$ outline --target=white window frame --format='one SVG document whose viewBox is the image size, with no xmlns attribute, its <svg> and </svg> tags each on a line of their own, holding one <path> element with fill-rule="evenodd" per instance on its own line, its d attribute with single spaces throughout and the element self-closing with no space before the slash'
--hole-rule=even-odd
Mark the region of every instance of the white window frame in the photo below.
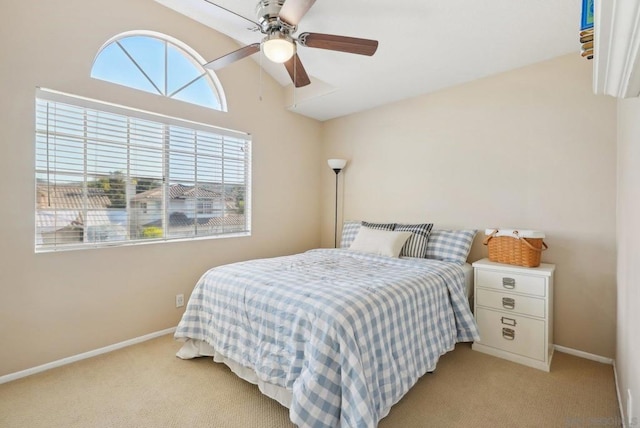
<svg viewBox="0 0 640 428">
<path fill-rule="evenodd" d="M 159 32 L 144 30 L 136 30 L 121 33 L 113 37 L 103 44 L 98 51 L 92 65 L 92 73 L 96 61 L 107 47 L 129 37 L 137 37 L 135 36 L 154 38 L 174 47 L 179 51 L 192 63 L 193 67 L 199 71 L 199 76 L 195 79 L 184 86 L 180 90 L 189 85 L 199 78 L 205 76 L 213 93 L 216 97 L 220 105 L 220 109 L 212 109 L 218 111 L 227 112 L 227 104 L 225 92 L 217 76 L 213 70 L 204 68 L 204 66 L 207 62 L 198 52 L 185 43 L 175 38 Z M 160 96 L 172 98 L 174 94 L 167 94 L 165 88 L 156 88 L 159 92 L 148 92 Z M 155 86 L 147 74 L 140 68 L 141 73 Z M 130 58 L 133 64 L 138 66 L 135 58 Z M 121 83 L 117 83 L 107 79 L 105 81 L 121 85 Z M 202 105 L 189 101 L 181 101 L 191 103 L 195 105 Z M 168 61 L 165 55 L 165 64 Z"/>
<path fill-rule="evenodd" d="M 129 236 L 124 240 L 100 242 L 86 242 L 89 230 L 85 231 L 85 242 L 77 243 L 45 243 L 39 238 L 38 221 L 38 199 L 35 205 L 36 225 L 35 252 L 43 252 L 144 244 L 155 242 L 166 242 L 246 236 L 251 236 L 251 138 L 250 134 L 136 109 L 41 88 L 36 89 L 36 121 L 42 121 L 38 111 L 38 102 L 58 103 L 69 105 L 89 111 L 96 111 L 115 114 L 132 119 L 138 119 L 153 122 L 165 128 L 164 147 L 162 157 L 162 190 L 163 196 L 162 223 L 163 237 L 137 238 Z M 231 142 L 237 147 L 241 145 L 243 167 L 240 174 L 244 181 L 239 185 L 244 187 L 244 225 L 236 226 L 230 229 L 243 229 L 229 232 L 222 231 L 215 232 L 198 230 L 197 213 L 194 222 L 195 236 L 170 236 L 169 187 L 177 179 L 169 176 L 169 153 L 176 153 L 176 149 L 172 149 L 168 130 L 170 126 L 172 130 L 185 129 L 195 132 L 194 142 L 198 140 L 198 135 L 212 135 L 221 141 L 222 155 L 221 159 L 223 172 L 226 166 L 224 152 L 224 141 Z M 47 141 L 54 138 L 56 130 L 47 123 L 43 130 L 41 125 L 35 124 L 36 155 L 35 176 L 57 173 L 48 164 L 45 170 L 38 158 L 54 156 Z M 78 160 L 77 163 L 84 162 L 83 174 L 84 186 L 84 209 L 85 219 L 88 209 L 87 184 L 88 178 L 86 148 L 91 139 L 85 137 L 82 144 L 85 148 L 84 159 Z M 223 177 L 220 189 L 227 189 L 226 184 L 238 185 L 237 182 L 225 182 Z M 38 144 L 42 145 L 43 138 L 46 138 L 46 153 Z M 221 200 L 226 202 L 225 190 L 222 190 Z M 197 147 L 193 153 L 197 162 L 198 156 Z M 132 141 L 128 139 L 126 145 L 128 151 Z M 234 165 L 239 165 L 237 156 L 233 159 Z M 127 217 L 133 213 L 127 207 Z M 193 188 L 197 192 L 197 178 Z M 184 142 L 179 151 L 184 153 Z M 221 176 L 225 177 L 225 171 Z"/>
</svg>

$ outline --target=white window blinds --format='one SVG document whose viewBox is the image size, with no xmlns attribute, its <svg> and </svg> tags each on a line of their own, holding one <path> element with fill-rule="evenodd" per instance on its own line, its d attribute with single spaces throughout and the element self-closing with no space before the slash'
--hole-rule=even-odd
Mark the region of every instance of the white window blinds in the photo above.
<svg viewBox="0 0 640 428">
<path fill-rule="evenodd" d="M 250 233 L 250 193 L 251 141 L 247 134 L 70 96 L 41 89 L 37 91 L 35 136 L 36 144 L 36 251 L 44 251 L 178 239 L 246 235 Z"/>
</svg>

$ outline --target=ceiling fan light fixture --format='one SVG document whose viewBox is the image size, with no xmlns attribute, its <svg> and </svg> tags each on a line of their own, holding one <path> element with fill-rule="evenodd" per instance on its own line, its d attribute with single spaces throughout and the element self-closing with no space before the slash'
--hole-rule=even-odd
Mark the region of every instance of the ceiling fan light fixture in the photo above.
<svg viewBox="0 0 640 428">
<path fill-rule="evenodd" d="M 291 59 L 296 52 L 296 47 L 293 39 L 289 36 L 280 32 L 274 32 L 263 39 L 262 49 L 266 57 L 273 62 L 278 63 L 284 63 Z"/>
</svg>

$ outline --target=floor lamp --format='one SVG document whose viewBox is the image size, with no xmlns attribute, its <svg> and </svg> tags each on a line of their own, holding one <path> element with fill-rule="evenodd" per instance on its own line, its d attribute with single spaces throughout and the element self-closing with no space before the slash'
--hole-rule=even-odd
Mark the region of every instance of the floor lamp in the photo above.
<svg viewBox="0 0 640 428">
<path fill-rule="evenodd" d="M 336 175 L 335 188 L 335 208 L 334 231 L 334 248 L 337 248 L 337 231 L 338 209 L 338 175 L 347 164 L 347 160 L 341 159 L 329 159 L 328 162 L 329 167 L 334 171 Z"/>
</svg>

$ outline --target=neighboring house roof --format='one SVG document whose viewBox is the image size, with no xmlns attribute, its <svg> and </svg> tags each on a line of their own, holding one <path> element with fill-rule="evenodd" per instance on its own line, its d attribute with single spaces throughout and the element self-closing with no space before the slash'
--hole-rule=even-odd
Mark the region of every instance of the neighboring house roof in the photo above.
<svg viewBox="0 0 640 428">
<path fill-rule="evenodd" d="M 210 189 L 205 188 L 201 187 L 194 187 L 189 188 L 182 193 L 180 197 L 197 198 L 220 198 L 222 194 L 218 190 L 217 192 Z M 170 193 L 172 189 L 170 186 Z"/>
<path fill-rule="evenodd" d="M 171 214 L 169 218 L 169 227 L 190 227 L 195 225 L 208 227 L 237 226 L 244 226 L 245 224 L 246 218 L 244 214 L 229 214 L 223 217 L 212 217 L 190 218 L 183 213 L 177 212 Z M 146 227 L 154 226 L 158 227 L 162 227 L 162 220 L 159 219 L 145 224 L 143 225 Z"/>
<path fill-rule="evenodd" d="M 37 184 L 37 195 L 36 226 L 40 232 L 54 231 L 69 226 L 80 227 L 106 225 L 113 223 L 109 218 L 108 209 L 112 204 L 104 189 L 96 188 L 88 188 L 86 200 L 87 204 L 87 221 L 83 220 L 84 205 L 85 199 L 83 185 L 79 184 L 75 185 L 71 184 L 62 185 L 50 184 Z"/>
<path fill-rule="evenodd" d="M 78 211 L 66 211 L 44 210 L 39 210 L 36 214 L 36 223 L 38 231 L 44 232 L 56 230 L 72 224 L 76 224 L 79 219 L 79 215 Z"/>
<path fill-rule="evenodd" d="M 203 199 L 217 199 L 221 198 L 222 194 L 220 191 L 211 189 L 204 186 L 187 186 L 180 184 L 174 184 L 169 187 L 169 199 L 190 199 L 194 198 Z M 150 199 L 162 199 L 162 188 L 158 187 L 138 194 L 131 198 L 131 201 L 141 202 Z M 226 199 L 233 199 L 232 195 L 226 195 Z"/>
<path fill-rule="evenodd" d="M 83 188 L 82 184 L 72 185 L 38 184 L 37 189 L 37 208 L 54 210 L 58 209 L 73 210 L 83 210 L 84 206 L 84 201 Z M 220 191 L 211 189 L 204 186 L 187 186 L 180 184 L 174 184 L 169 187 L 169 195 L 170 199 L 190 199 L 194 198 L 203 199 L 219 199 L 223 195 Z M 111 202 L 103 188 L 93 188 L 89 187 L 87 190 L 87 209 L 106 209 L 111 207 Z M 158 187 L 138 194 L 131 198 L 131 201 L 143 201 L 151 199 L 162 199 L 162 188 Z M 233 195 L 227 194 L 225 198 L 227 201 L 234 200 Z"/>
<path fill-rule="evenodd" d="M 36 224 L 39 231 L 44 232 L 57 230 L 70 225 L 76 227 L 86 228 L 90 227 L 126 225 L 127 214 L 125 209 L 110 209 L 112 203 L 103 188 L 87 188 L 86 220 L 84 216 L 84 197 L 82 184 L 74 185 L 37 184 L 37 203 Z M 211 227 L 218 226 L 243 226 L 245 222 L 245 215 L 230 214 L 224 217 L 203 217 L 195 219 L 187 217 L 184 213 L 178 212 L 170 215 L 170 227 L 191 226 L 195 225 Z M 221 193 L 201 186 L 185 186 L 178 183 L 169 187 L 169 195 L 171 199 L 195 199 L 204 200 L 217 199 L 221 198 Z M 140 202 L 151 199 L 162 199 L 162 188 L 156 188 L 136 195 L 130 200 Z M 235 200 L 232 195 L 227 195 L 225 199 L 225 205 L 230 208 L 234 207 Z M 162 220 L 158 219 L 144 226 L 162 226 Z"/>
<path fill-rule="evenodd" d="M 75 185 L 37 184 L 37 209 L 48 209 L 55 210 L 59 209 L 72 210 L 83 210 L 84 206 L 84 197 L 82 184 Z M 105 193 L 104 189 L 98 188 L 87 188 L 87 209 L 105 209 L 110 207 L 111 201 Z"/>
<path fill-rule="evenodd" d="M 39 231 L 43 232 L 57 230 L 65 227 L 69 225 L 82 228 L 88 227 L 109 226 L 116 226 L 122 224 L 122 220 L 118 218 L 116 214 L 108 210 L 97 210 L 87 211 L 87 218 L 85 222 L 82 211 L 76 210 L 48 210 L 38 210 L 36 214 L 36 224 Z"/>
<path fill-rule="evenodd" d="M 86 204 L 86 217 L 85 219 L 84 193 L 83 184 L 67 184 L 63 185 L 51 184 L 37 184 L 37 199 L 36 222 L 37 230 L 41 232 L 50 232 L 70 226 L 75 227 L 86 228 L 107 226 L 112 227 L 126 225 L 126 214 L 122 209 L 118 210 L 111 209 L 111 201 L 103 188 L 87 188 Z"/>
</svg>

